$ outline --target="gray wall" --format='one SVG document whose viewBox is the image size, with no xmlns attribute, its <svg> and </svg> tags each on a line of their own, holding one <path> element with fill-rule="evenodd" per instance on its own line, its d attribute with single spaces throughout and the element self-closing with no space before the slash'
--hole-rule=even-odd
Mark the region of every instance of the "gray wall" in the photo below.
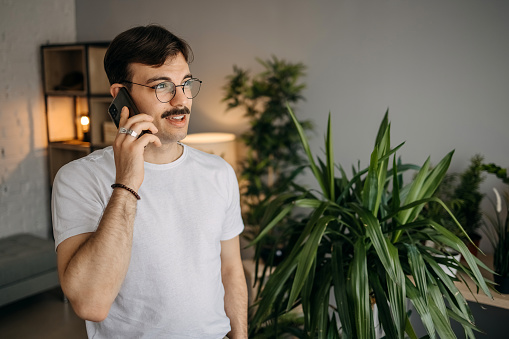
<svg viewBox="0 0 509 339">
<path fill-rule="evenodd" d="M 44 237 L 49 237 L 51 228 L 50 220 L 49 185 L 46 156 L 47 152 L 47 143 L 45 113 L 41 76 L 40 45 L 49 42 L 53 43 L 72 42 L 76 40 L 75 4 L 73 0 L 18 1 L 0 0 L 0 238 L 16 233 L 31 233 Z"/>
<path fill-rule="evenodd" d="M 230 0 L 209 1 L 103 0 L 76 0 L 77 37 L 79 41 L 108 40 L 129 27 L 151 23 L 162 24 L 190 42 L 195 52 L 195 60 L 191 67 L 194 74 L 204 80 L 203 90 L 195 101 L 190 132 L 229 131 L 238 133 L 248 127 L 238 113 L 225 111 L 222 88 L 234 64 L 255 71 L 259 70 L 255 57 L 267 58 L 273 55 L 292 61 L 304 62 L 308 67 L 306 100 L 298 109 L 299 117 L 314 119 L 317 131 L 312 140 L 312 148 L 320 155 L 328 112 L 332 112 L 336 159 L 346 168 L 360 159 L 363 166 L 367 165 L 377 128 L 385 110 L 390 107 L 394 145 L 406 140 L 406 145 L 400 153 L 407 162 L 422 163 L 429 154 L 435 165 L 449 150 L 456 149 L 452 170 L 463 170 L 474 154 L 481 153 L 491 162 L 508 168 L 509 122 L 509 1 L 479 0 L 382 1 L 324 0 L 319 1 L 273 0 L 244 1 Z M 484 190 L 499 182 L 487 180 Z"/>
</svg>

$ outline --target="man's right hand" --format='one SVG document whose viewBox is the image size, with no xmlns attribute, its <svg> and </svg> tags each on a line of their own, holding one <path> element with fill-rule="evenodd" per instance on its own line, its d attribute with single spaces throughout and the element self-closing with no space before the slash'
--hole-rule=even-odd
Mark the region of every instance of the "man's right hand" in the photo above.
<svg viewBox="0 0 509 339">
<path fill-rule="evenodd" d="M 144 179 L 144 151 L 146 146 L 151 143 L 158 147 L 162 145 L 158 137 L 153 135 L 159 131 L 152 122 L 153 118 L 146 114 L 139 114 L 129 118 L 129 109 L 123 106 L 121 114 L 119 126 L 135 131 L 139 135 L 145 130 L 149 130 L 152 134 L 147 133 L 140 137 L 134 137 L 128 134 L 121 133 L 117 133 L 113 146 L 116 170 L 116 183 L 123 184 L 132 189 L 138 191 Z"/>
<path fill-rule="evenodd" d="M 57 249 L 59 278 L 63 289 L 77 315 L 84 319 L 97 322 L 102 321 L 107 317 L 111 306 L 119 292 L 128 270 L 131 256 L 134 223 L 137 207 L 137 201 L 129 191 L 125 190 L 114 189 L 95 232 L 76 235 L 61 242 Z M 118 133 L 113 145 L 116 170 L 116 183 L 122 184 L 138 192 L 144 178 L 144 149 L 150 142 L 157 146 L 162 146 L 159 138 L 152 134 L 147 133 L 140 137 L 134 137 L 128 134 Z M 146 114 L 139 114 L 130 118 L 128 107 L 123 107 L 119 126 L 135 131 L 138 135 L 144 130 L 150 130 L 153 134 L 157 133 L 157 129 L 152 122 L 153 118 Z"/>
</svg>

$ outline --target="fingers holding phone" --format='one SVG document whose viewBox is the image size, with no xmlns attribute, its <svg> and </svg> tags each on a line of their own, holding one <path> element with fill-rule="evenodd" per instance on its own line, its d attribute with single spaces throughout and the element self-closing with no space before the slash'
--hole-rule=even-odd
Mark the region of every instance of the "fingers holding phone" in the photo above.
<svg viewBox="0 0 509 339">
<path fill-rule="evenodd" d="M 125 134 L 129 136 L 134 137 L 134 141 L 135 140 L 141 137 L 145 134 L 154 134 L 158 132 L 157 127 L 153 123 L 153 118 L 146 114 L 140 114 L 133 116 L 128 113 L 130 109 L 127 107 L 123 107 L 119 122 L 119 134 Z M 152 140 L 152 138 L 147 138 L 147 140 Z"/>
<path fill-rule="evenodd" d="M 148 130 L 153 133 L 157 133 L 157 129 L 152 122 L 153 118 L 146 114 L 139 114 L 129 118 L 129 109 L 125 106 L 121 112 L 119 119 L 120 128 L 113 145 L 116 169 L 116 182 L 123 184 L 137 191 L 143 182 L 144 174 L 144 152 L 145 148 L 150 142 L 157 146 L 162 146 L 159 138 L 152 134 L 146 134 L 140 137 L 137 136 L 144 130 Z"/>
<path fill-rule="evenodd" d="M 120 87 L 116 93 L 115 97 L 109 107 L 108 112 L 116 126 L 122 134 L 127 134 L 131 136 L 139 137 L 147 133 L 156 133 L 158 129 L 154 130 L 155 126 L 151 125 L 139 125 L 145 129 L 139 130 L 135 129 L 127 125 L 129 120 L 133 125 L 139 122 L 143 122 L 146 120 L 139 111 L 131 97 L 128 91 L 125 87 Z M 121 113 L 125 106 L 128 108 L 128 114 L 126 119 L 121 122 Z M 157 144 L 158 139 L 149 138 L 149 142 L 151 140 Z"/>
<path fill-rule="evenodd" d="M 117 183 L 121 183 L 137 190 L 143 181 L 144 171 L 144 152 L 145 148 L 149 143 L 153 143 L 157 147 L 162 146 L 159 138 L 152 134 L 148 133 L 141 135 L 145 131 L 153 133 L 157 133 L 157 129 L 153 123 L 153 118 L 146 114 L 140 114 L 129 93 L 125 87 L 120 87 L 108 109 L 108 113 L 119 130 L 113 145 L 117 175 Z"/>
</svg>

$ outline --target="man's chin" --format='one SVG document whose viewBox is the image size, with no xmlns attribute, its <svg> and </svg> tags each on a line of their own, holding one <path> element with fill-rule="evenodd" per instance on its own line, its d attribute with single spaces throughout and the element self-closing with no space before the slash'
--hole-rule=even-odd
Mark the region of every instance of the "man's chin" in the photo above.
<svg viewBox="0 0 509 339">
<path fill-rule="evenodd" d="M 173 134 L 167 135 L 169 134 L 157 135 L 156 135 L 160 140 L 162 144 L 169 144 L 176 143 L 184 139 L 187 135 L 187 131 L 183 132 L 181 132 Z"/>
</svg>

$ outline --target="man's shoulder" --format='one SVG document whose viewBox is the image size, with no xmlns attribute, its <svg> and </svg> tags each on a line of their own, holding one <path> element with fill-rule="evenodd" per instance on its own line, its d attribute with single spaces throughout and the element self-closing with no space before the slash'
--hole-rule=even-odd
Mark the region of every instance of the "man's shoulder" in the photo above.
<svg viewBox="0 0 509 339">
<path fill-rule="evenodd" d="M 221 156 L 205 152 L 189 146 L 185 146 L 188 152 L 188 157 L 195 161 L 203 164 L 208 167 L 212 167 L 225 168 L 228 164 Z"/>
<path fill-rule="evenodd" d="M 59 170 L 57 174 L 57 178 L 62 176 L 71 177 L 78 175 L 82 175 L 87 172 L 92 173 L 109 168 L 110 166 L 114 166 L 114 162 L 113 151 L 111 146 L 105 148 L 97 150 L 81 158 L 72 161 L 66 164 Z"/>
</svg>

